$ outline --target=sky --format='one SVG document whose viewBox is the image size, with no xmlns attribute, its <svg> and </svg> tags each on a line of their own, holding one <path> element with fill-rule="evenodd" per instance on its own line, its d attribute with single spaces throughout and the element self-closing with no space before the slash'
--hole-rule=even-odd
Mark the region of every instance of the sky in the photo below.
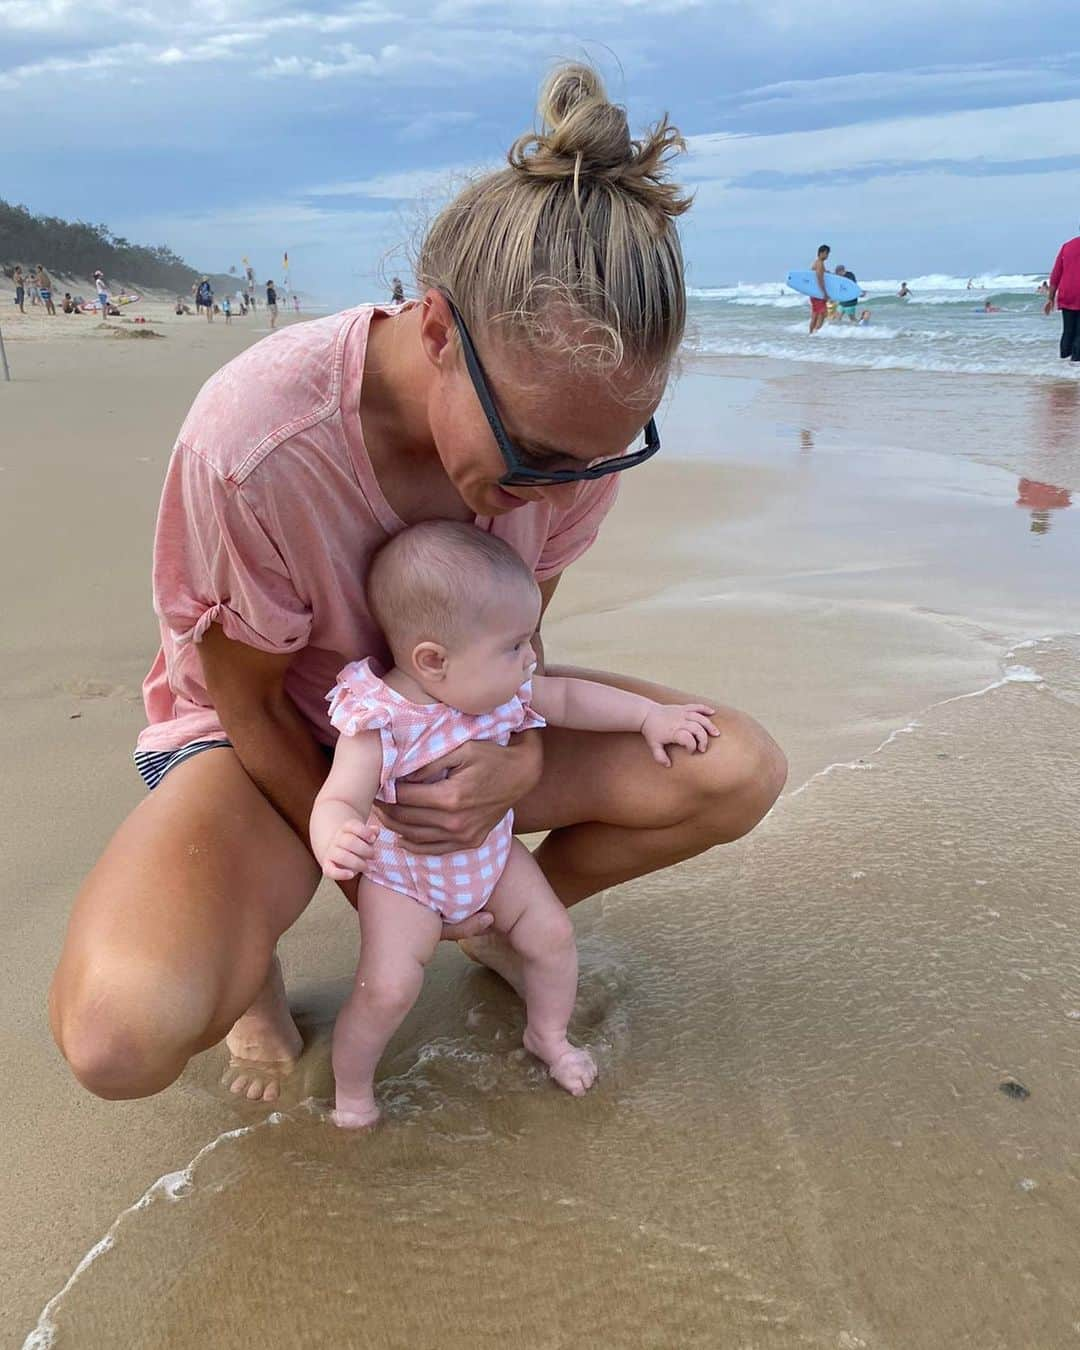
<svg viewBox="0 0 1080 1350">
<path fill-rule="evenodd" d="M 103 223 L 136 243 L 167 243 L 199 268 L 223 272 L 249 256 L 260 279 L 279 279 L 285 249 L 294 287 L 331 304 L 355 303 L 382 293 L 385 276 L 408 273 L 408 256 L 425 221 L 467 173 L 498 164 L 513 138 L 532 127 L 537 86 L 553 62 L 565 58 L 594 60 L 637 129 L 668 111 L 689 142 L 677 173 L 697 194 L 682 231 L 691 286 L 767 280 L 808 264 L 820 241 L 865 278 L 1048 270 L 1060 243 L 1080 228 L 1080 16 L 1074 0 L 816 0 L 564 0 L 545 6 L 520 0 L 314 0 L 309 4 L 246 0 L 0 0 L 0 196 L 42 213 Z"/>
</svg>

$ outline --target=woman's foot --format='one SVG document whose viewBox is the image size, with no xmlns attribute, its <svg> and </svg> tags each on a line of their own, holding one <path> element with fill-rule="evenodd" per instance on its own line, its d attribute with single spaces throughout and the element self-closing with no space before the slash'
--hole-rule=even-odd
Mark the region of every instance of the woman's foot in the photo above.
<svg viewBox="0 0 1080 1350">
<path fill-rule="evenodd" d="M 523 1038 L 523 1043 L 526 1050 L 547 1064 L 550 1075 L 558 1085 L 574 1096 L 581 1096 L 590 1089 L 596 1079 L 598 1071 L 595 1061 L 587 1050 L 573 1046 L 564 1036 L 550 1039 L 542 1037 L 526 1028 Z"/>
<path fill-rule="evenodd" d="M 278 1099 L 282 1080 L 291 1074 L 303 1049 L 303 1041 L 289 1011 L 280 963 L 275 955 L 263 989 L 249 1009 L 235 1024 L 225 1039 L 231 1059 L 221 1081 L 234 1094 L 243 1096 L 252 1101 L 274 1102 Z"/>
<path fill-rule="evenodd" d="M 498 934 L 485 934 L 458 941 L 459 947 L 472 961 L 485 966 L 506 981 L 523 1000 L 524 994 L 523 960 L 520 955 L 512 949 L 506 938 Z"/>
</svg>

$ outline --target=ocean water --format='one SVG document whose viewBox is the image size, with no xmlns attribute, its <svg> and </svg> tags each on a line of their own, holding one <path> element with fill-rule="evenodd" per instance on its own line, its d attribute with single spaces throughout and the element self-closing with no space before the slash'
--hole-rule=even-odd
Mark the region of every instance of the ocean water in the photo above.
<svg viewBox="0 0 1080 1350">
<path fill-rule="evenodd" d="M 745 356 L 883 370 L 893 369 L 1080 380 L 1080 367 L 1060 362 L 1058 355 L 1059 317 L 1043 315 L 1044 295 L 1038 293 L 1039 274 L 1018 273 L 974 276 L 969 291 L 968 278 L 938 274 L 896 279 L 859 280 L 866 295 L 861 305 L 872 313 L 866 326 L 828 322 L 812 339 L 807 335 L 808 301 L 776 281 L 691 289 L 687 345 L 694 354 Z M 896 294 L 905 278 L 912 294 L 902 301 Z M 1000 313 L 980 312 L 988 298 Z"/>
</svg>

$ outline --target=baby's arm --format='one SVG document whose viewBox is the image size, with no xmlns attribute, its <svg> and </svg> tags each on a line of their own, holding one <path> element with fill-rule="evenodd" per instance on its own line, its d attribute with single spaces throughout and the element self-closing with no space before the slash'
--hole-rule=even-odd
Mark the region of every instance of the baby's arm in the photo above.
<svg viewBox="0 0 1080 1350">
<path fill-rule="evenodd" d="M 378 831 L 368 820 L 382 773 L 382 753 L 380 736 L 377 731 L 364 731 L 354 735 L 341 735 L 338 740 L 330 773 L 316 797 L 310 818 L 309 831 L 313 851 L 326 876 L 337 881 L 350 880 L 359 874 L 373 853 L 372 847 Z"/>
<path fill-rule="evenodd" d="M 664 747 L 676 743 L 692 752 L 706 750 L 709 738 L 721 734 L 709 719 L 715 710 L 705 705 L 663 705 L 645 697 L 591 681 L 574 678 L 533 676 L 531 707 L 550 724 L 580 730 L 641 732 L 658 763 L 670 768 L 671 761 Z"/>
</svg>

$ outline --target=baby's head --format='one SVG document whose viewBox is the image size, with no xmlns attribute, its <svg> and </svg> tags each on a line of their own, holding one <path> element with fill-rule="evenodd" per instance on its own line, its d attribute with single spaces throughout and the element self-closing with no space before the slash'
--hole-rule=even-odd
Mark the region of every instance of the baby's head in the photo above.
<svg viewBox="0 0 1080 1350">
<path fill-rule="evenodd" d="M 406 528 L 383 545 L 372 558 L 365 583 L 369 608 L 384 633 L 398 669 L 415 679 L 432 698 L 470 714 L 486 713 L 513 697 L 536 663 L 530 640 L 540 619 L 541 596 L 530 569 L 508 544 L 465 523 L 431 520 Z"/>
</svg>

